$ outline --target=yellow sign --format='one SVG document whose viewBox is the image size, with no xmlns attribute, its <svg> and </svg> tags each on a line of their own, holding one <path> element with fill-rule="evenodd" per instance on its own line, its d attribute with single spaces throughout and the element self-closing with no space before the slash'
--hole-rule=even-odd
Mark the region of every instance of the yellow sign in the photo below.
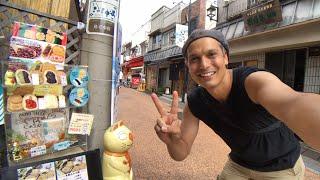
<svg viewBox="0 0 320 180">
<path fill-rule="evenodd" d="M 43 96 L 47 94 L 57 95 L 56 96 L 62 95 L 63 89 L 62 85 L 36 85 L 38 86 L 34 86 L 34 89 L 33 94 L 36 96 Z"/>
</svg>

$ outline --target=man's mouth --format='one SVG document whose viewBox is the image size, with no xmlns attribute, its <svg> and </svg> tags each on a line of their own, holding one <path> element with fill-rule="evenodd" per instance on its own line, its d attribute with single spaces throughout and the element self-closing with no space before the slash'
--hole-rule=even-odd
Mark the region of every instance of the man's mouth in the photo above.
<svg viewBox="0 0 320 180">
<path fill-rule="evenodd" d="M 207 72 L 198 74 L 198 76 L 200 76 L 202 78 L 208 78 L 212 76 L 217 72 L 214 71 L 209 71 L 211 72 Z"/>
</svg>

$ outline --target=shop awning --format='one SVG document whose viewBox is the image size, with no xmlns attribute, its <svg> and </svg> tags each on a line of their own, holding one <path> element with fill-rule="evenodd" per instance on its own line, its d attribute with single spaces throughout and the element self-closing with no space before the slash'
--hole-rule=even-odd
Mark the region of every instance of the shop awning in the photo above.
<svg viewBox="0 0 320 180">
<path fill-rule="evenodd" d="M 127 62 L 126 61 L 125 67 L 128 68 L 138 67 L 143 66 L 144 57 L 142 56 L 138 56 L 140 57 L 136 57 L 131 59 Z"/>
<path fill-rule="evenodd" d="M 271 31 L 274 29 L 289 26 L 313 19 L 320 18 L 320 9 L 315 7 L 320 7 L 320 1 L 314 1 L 314 5 L 311 1 L 301 0 L 296 0 L 298 1 L 293 1 L 289 3 L 281 3 L 282 11 L 282 21 L 273 23 L 266 25 L 262 31 L 256 32 L 252 32 L 246 31 L 244 23 L 243 18 L 238 19 L 231 22 L 218 25 L 215 29 L 220 31 L 223 33 L 227 40 L 231 40 L 247 36 L 265 31 Z"/>
<path fill-rule="evenodd" d="M 182 50 L 181 48 L 177 46 L 173 46 L 163 50 L 163 49 L 156 51 L 149 52 L 145 54 L 144 59 L 145 62 L 150 63 L 156 61 L 158 61 L 171 58 L 173 57 L 182 56 Z"/>
</svg>

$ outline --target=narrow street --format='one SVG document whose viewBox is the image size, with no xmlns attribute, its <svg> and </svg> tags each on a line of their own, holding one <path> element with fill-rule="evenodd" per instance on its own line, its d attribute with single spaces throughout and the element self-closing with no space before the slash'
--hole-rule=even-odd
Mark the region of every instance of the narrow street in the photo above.
<svg viewBox="0 0 320 180">
<path fill-rule="evenodd" d="M 171 159 L 164 144 L 158 139 L 153 129 L 157 118 L 159 115 L 149 95 L 135 90 L 122 87 L 120 88 L 119 101 L 119 109 L 118 120 L 125 120 L 126 125 L 134 132 L 134 144 L 130 151 L 133 163 L 133 167 L 135 179 L 139 180 L 142 179 L 164 179 L 162 180 L 173 179 L 195 179 L 199 180 L 208 179 L 215 179 L 224 166 L 224 164 L 227 160 L 227 156 L 230 150 L 219 137 L 201 122 L 198 135 L 195 141 L 189 157 L 185 160 L 181 162 L 177 162 Z M 313 180 L 320 179 L 320 176 L 306 170 L 305 180 Z M 169 104 L 163 102 L 164 107 L 169 107 Z"/>
</svg>

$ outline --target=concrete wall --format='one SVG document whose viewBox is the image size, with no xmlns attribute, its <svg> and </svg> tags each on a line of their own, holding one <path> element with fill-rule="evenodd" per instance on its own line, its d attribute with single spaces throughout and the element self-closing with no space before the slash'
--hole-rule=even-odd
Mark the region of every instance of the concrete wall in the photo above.
<svg viewBox="0 0 320 180">
<path fill-rule="evenodd" d="M 162 7 L 151 16 L 151 28 L 150 32 L 154 32 L 155 30 L 160 29 L 163 27 L 163 21 L 165 12 L 169 10 L 169 8 L 165 6 Z"/>
<path fill-rule="evenodd" d="M 184 3 L 181 2 L 175 6 L 171 9 L 169 11 L 165 12 L 163 26 L 163 28 L 170 26 L 171 24 L 178 23 L 178 25 L 181 21 L 181 13 L 182 9 L 186 6 Z"/>
</svg>

